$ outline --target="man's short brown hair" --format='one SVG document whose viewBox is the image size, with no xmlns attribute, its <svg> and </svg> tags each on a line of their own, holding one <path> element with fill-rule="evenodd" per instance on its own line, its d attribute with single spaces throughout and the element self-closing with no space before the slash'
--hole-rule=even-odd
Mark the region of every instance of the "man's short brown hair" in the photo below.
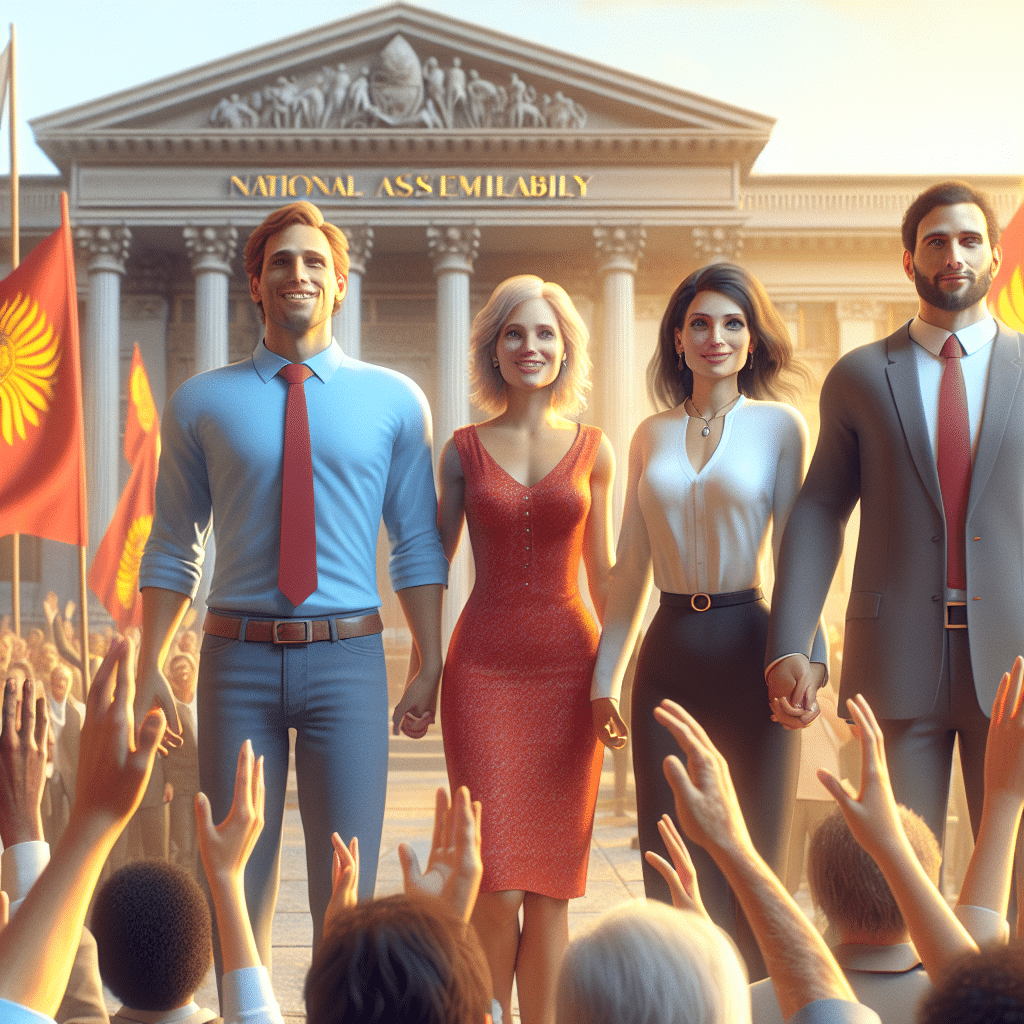
<svg viewBox="0 0 1024 1024">
<path fill-rule="evenodd" d="M 335 275 L 347 278 L 349 270 L 348 244 L 346 236 L 340 229 L 326 222 L 319 208 L 307 201 L 298 201 L 280 208 L 269 215 L 250 235 L 243 252 L 244 267 L 248 280 L 261 277 L 267 240 L 276 233 L 294 224 L 303 224 L 320 229 L 328 241 L 334 266 Z"/>
</svg>

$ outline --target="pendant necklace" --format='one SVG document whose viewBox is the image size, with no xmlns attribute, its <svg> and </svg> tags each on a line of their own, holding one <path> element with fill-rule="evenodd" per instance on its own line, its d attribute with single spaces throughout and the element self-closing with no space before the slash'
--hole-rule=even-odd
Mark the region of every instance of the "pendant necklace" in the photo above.
<svg viewBox="0 0 1024 1024">
<path fill-rule="evenodd" d="M 701 437 L 709 437 L 711 430 L 711 422 L 727 411 L 733 405 L 738 401 L 740 394 L 737 394 L 733 399 L 720 409 L 714 412 L 710 418 L 706 418 L 698 411 L 696 406 L 691 397 L 689 395 L 684 402 L 684 411 L 686 408 L 685 402 L 689 402 L 692 409 L 695 415 L 704 422 L 704 426 L 701 430 Z"/>
</svg>

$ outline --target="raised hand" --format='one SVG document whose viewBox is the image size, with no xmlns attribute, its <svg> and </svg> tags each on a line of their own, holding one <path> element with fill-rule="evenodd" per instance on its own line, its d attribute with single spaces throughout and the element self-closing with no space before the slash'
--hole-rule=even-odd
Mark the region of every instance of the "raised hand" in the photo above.
<svg viewBox="0 0 1024 1024">
<path fill-rule="evenodd" d="M 467 787 L 457 788 L 453 802 L 449 803 L 447 791 L 442 787 L 437 790 L 434 826 L 430 855 L 425 871 L 421 871 L 417 855 L 408 843 L 399 845 L 399 855 L 403 871 L 406 892 L 424 893 L 444 900 L 468 922 L 475 903 L 483 873 L 483 866 L 480 851 L 480 802 L 472 802 Z"/>
<path fill-rule="evenodd" d="M 88 695 L 85 718 L 81 735 L 77 789 L 71 820 L 91 818 L 120 829 L 139 805 L 151 773 L 154 759 L 166 728 L 166 720 L 162 710 L 152 710 L 145 715 L 136 734 L 133 710 L 135 692 L 134 651 L 130 642 L 117 636 L 98 670 Z"/>
<path fill-rule="evenodd" d="M 41 808 L 49 743 L 48 703 L 45 696 L 33 697 L 34 684 L 11 678 L 4 683 L 2 722 L 0 726 L 0 840 L 5 848 L 21 843 L 43 840 Z"/>
<path fill-rule="evenodd" d="M 659 872 L 668 884 L 671 892 L 673 906 L 682 910 L 690 910 L 709 918 L 701 899 L 695 869 L 686 846 L 671 817 L 665 814 L 658 823 L 659 832 L 671 857 L 672 864 L 652 850 L 645 851 L 644 857 Z"/>
<path fill-rule="evenodd" d="M 359 859 L 358 840 L 354 835 L 348 847 L 336 831 L 331 838 L 334 851 L 332 861 L 332 895 L 325 913 L 323 934 L 328 936 L 341 916 L 358 902 Z"/>
<path fill-rule="evenodd" d="M 677 816 L 686 835 L 710 851 L 714 849 L 753 849 L 725 759 L 711 742 L 703 728 L 683 707 L 666 699 L 654 712 L 655 719 L 669 730 L 686 755 L 687 763 L 685 767 L 677 756 L 665 758 L 664 772 L 674 794 Z"/>
</svg>

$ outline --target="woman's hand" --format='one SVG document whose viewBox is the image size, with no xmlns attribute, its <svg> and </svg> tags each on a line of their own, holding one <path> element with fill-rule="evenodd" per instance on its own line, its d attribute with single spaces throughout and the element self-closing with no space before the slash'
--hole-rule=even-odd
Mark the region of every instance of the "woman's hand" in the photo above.
<svg viewBox="0 0 1024 1024">
<path fill-rule="evenodd" d="M 618 703 L 615 698 L 603 697 L 592 700 L 591 704 L 594 729 L 596 736 L 605 746 L 615 750 L 623 748 L 628 740 L 628 729 L 618 711 Z"/>
</svg>

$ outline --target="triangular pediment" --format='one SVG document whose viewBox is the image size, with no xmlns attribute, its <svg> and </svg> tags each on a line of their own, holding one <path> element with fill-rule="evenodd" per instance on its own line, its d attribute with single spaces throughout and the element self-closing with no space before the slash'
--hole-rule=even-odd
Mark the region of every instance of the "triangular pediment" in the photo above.
<svg viewBox="0 0 1024 1024">
<path fill-rule="evenodd" d="M 556 134 L 617 137 L 640 135 L 720 141 L 722 148 L 748 167 L 767 140 L 774 122 L 767 117 L 641 78 L 404 3 L 398 2 L 32 121 L 38 144 L 59 164 L 98 158 L 101 149 L 152 151 L 155 140 L 166 140 L 165 152 L 174 150 L 174 140 L 187 138 L 233 150 L 241 139 L 301 137 L 303 146 L 327 138 L 401 133 L 423 138 L 435 133 L 453 136 Z"/>
</svg>

